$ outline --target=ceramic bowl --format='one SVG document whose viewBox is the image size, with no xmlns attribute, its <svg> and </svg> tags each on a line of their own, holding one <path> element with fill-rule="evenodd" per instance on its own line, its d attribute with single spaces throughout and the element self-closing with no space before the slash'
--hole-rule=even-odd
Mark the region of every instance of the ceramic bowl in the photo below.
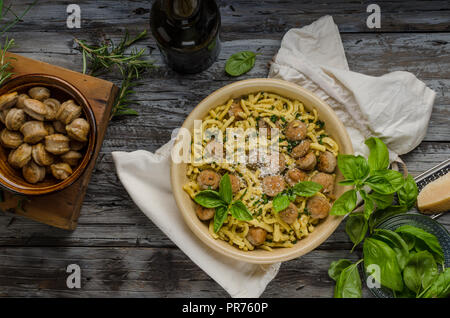
<svg viewBox="0 0 450 318">
<path fill-rule="evenodd" d="M 234 259 L 252 263 L 268 264 L 293 259 L 303 255 L 313 250 L 326 240 L 335 230 L 342 221 L 342 217 L 329 215 L 325 220 L 321 221 L 314 231 L 305 238 L 298 241 L 292 248 L 276 248 L 271 251 L 256 249 L 252 251 L 243 251 L 222 240 L 214 239 L 209 233 L 207 224 L 200 221 L 195 212 L 195 204 L 183 189 L 183 185 L 187 182 L 186 171 L 187 163 L 171 163 L 171 178 L 173 194 L 179 209 L 187 225 L 200 240 L 215 251 Z M 353 154 L 353 149 L 349 136 L 344 126 L 335 113 L 330 107 L 311 92 L 299 86 L 286 81 L 271 79 L 251 79 L 232 83 L 212 93 L 197 105 L 184 122 L 183 127 L 193 132 L 194 120 L 203 119 L 210 109 L 223 104 L 231 98 L 237 98 L 244 95 L 261 91 L 275 93 L 291 99 L 296 99 L 302 102 L 307 110 L 317 109 L 320 120 L 324 121 L 327 132 L 339 145 L 341 154 Z M 344 178 L 337 169 L 335 195 L 338 197 L 349 188 L 336 184 Z"/>
<path fill-rule="evenodd" d="M 16 77 L 4 84 L 0 89 L 0 95 L 11 92 L 17 91 L 18 94 L 27 93 L 29 89 L 36 86 L 40 86 L 48 88 L 51 93 L 51 97 L 62 102 L 72 98 L 76 103 L 82 107 L 84 116 L 91 126 L 87 146 L 83 149 L 84 155 L 79 164 L 70 176 L 64 180 L 59 180 L 47 175 L 44 181 L 34 184 L 28 183 L 22 176 L 21 170 L 15 169 L 10 166 L 7 160 L 7 151 L 0 145 L 0 186 L 13 193 L 21 195 L 42 195 L 51 193 L 62 190 L 72 184 L 81 176 L 88 165 L 94 152 L 96 146 L 97 130 L 94 114 L 88 101 L 78 89 L 68 82 L 58 77 L 44 74 L 29 74 Z"/>
</svg>

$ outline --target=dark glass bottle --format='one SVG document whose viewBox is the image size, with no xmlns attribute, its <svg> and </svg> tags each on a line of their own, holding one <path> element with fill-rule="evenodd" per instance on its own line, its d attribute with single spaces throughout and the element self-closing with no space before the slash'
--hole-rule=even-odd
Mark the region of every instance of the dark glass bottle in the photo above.
<svg viewBox="0 0 450 318">
<path fill-rule="evenodd" d="M 208 68 L 216 59 L 220 51 L 220 45 L 219 34 L 221 21 L 218 7 L 215 0 L 155 0 L 151 10 L 150 23 L 152 33 L 164 58 L 165 62 L 174 70 L 183 73 L 195 73 L 200 72 Z"/>
</svg>

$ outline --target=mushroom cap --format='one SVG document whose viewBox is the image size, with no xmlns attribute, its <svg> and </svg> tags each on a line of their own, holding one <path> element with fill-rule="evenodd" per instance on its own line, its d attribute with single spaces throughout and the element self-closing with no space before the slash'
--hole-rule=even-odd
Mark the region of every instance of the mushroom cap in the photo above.
<svg viewBox="0 0 450 318">
<path fill-rule="evenodd" d="M 3 110 L 11 107 L 15 105 L 17 101 L 18 95 L 18 93 L 17 92 L 14 92 L 10 93 L 4 94 L 0 96 L 0 110 Z"/>
<path fill-rule="evenodd" d="M 39 87 L 34 87 L 29 90 L 28 93 L 31 98 L 34 99 L 41 101 L 42 101 L 50 97 L 50 90 L 44 87 L 41 87 L 37 86 Z"/>
<path fill-rule="evenodd" d="M 37 120 L 43 121 L 45 118 L 46 113 L 47 115 L 47 107 L 45 104 L 38 100 L 34 99 L 25 99 L 24 102 L 24 107 L 23 109 L 28 115 Z"/>
<path fill-rule="evenodd" d="M 19 130 L 26 120 L 26 116 L 24 111 L 22 109 L 16 108 L 10 108 L 5 118 L 5 122 L 4 122 L 6 127 L 11 130 Z"/>
<path fill-rule="evenodd" d="M 23 142 L 23 136 L 20 132 L 8 130 L 9 129 L 5 128 L 1 131 L 0 135 L 0 139 L 3 146 L 7 148 L 11 148 L 14 149 L 20 146 Z"/>
</svg>

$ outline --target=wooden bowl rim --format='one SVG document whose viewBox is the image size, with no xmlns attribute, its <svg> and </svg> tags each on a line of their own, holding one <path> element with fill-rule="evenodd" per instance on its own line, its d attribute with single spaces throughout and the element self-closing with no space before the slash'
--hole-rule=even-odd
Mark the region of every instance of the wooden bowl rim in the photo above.
<svg viewBox="0 0 450 318">
<path fill-rule="evenodd" d="M 276 248 L 271 252 L 259 249 L 251 251 L 243 251 L 225 241 L 215 239 L 210 235 L 207 225 L 199 220 L 195 215 L 194 204 L 189 196 L 182 188 L 185 177 L 185 163 L 177 164 L 172 161 L 170 166 L 172 191 L 177 205 L 187 225 L 201 241 L 218 253 L 239 261 L 258 264 L 269 264 L 293 259 L 306 254 L 320 245 L 336 230 L 343 218 L 342 216 L 329 216 L 317 226 L 309 236 L 300 240 L 292 248 Z M 235 98 L 251 92 L 264 91 L 271 92 L 282 91 L 289 92 L 287 98 L 296 98 L 305 103 L 314 105 L 323 121 L 325 119 L 320 114 L 324 115 L 330 120 L 326 121 L 327 128 L 334 124 L 333 130 L 339 131 L 339 141 L 342 153 L 353 154 L 353 147 L 348 132 L 332 108 L 310 91 L 296 84 L 278 79 L 258 78 L 234 82 L 215 91 L 200 102 L 192 111 L 181 126 L 192 131 L 193 120 L 202 118 L 212 108 L 220 104 L 219 100 L 224 102 L 230 98 Z M 337 193 L 342 193 L 352 187 L 339 185 Z M 248 91 L 248 93 L 237 94 L 236 91 Z M 309 110 L 311 106 L 304 105 Z M 187 197 L 192 203 L 188 204 Z M 337 171 L 341 178 L 341 173 Z"/>
<path fill-rule="evenodd" d="M 20 185 L 11 180 L 0 171 L 0 187 L 19 195 L 43 195 L 60 191 L 73 184 L 82 175 L 92 159 L 94 153 L 97 146 L 97 125 L 94 113 L 88 100 L 79 89 L 69 82 L 57 76 L 41 73 L 33 73 L 16 76 L 9 80 L 0 87 L 0 95 L 13 91 L 18 87 L 32 85 L 53 86 L 75 99 L 81 101 L 81 105 L 85 115 L 91 127 L 89 141 L 82 161 L 68 178 L 50 185 L 44 186 L 39 186 L 39 183 L 31 186 L 24 185 Z M 42 83 L 43 79 L 48 80 L 50 83 Z"/>
</svg>

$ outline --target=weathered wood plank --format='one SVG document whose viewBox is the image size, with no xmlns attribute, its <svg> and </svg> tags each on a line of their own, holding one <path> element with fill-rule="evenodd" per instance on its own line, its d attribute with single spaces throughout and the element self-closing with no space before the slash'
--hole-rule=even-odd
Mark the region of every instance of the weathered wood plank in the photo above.
<svg viewBox="0 0 450 318">
<path fill-rule="evenodd" d="M 366 10 L 371 1 L 311 1 L 286 1 L 270 0 L 258 1 L 257 7 L 254 0 L 223 0 L 219 2 L 222 19 L 222 28 L 223 38 L 227 40 L 245 38 L 245 34 L 251 34 L 255 38 L 277 38 L 290 28 L 304 26 L 325 15 L 332 15 L 342 32 L 436 32 L 449 31 L 448 16 L 450 8 L 448 1 L 385 1 L 381 0 L 376 2 L 381 7 L 381 29 L 369 29 L 366 24 L 366 20 L 369 15 Z M 83 30 L 91 32 L 98 36 L 103 32 L 119 28 L 125 28 L 134 29 L 135 27 L 149 24 L 149 11 L 152 1 L 144 0 L 118 1 L 99 0 L 95 1 L 83 0 L 76 3 L 81 6 Z M 40 0 L 39 3 L 13 31 L 30 30 L 37 26 L 41 29 L 50 31 L 58 28 L 62 32 L 66 31 L 66 8 L 69 3 L 49 0 Z M 13 1 L 17 12 L 21 12 L 30 1 Z"/>
<path fill-rule="evenodd" d="M 75 247 L 71 248 L 10 248 L 0 247 L 0 295 L 7 297 L 20 297 L 28 295 L 43 297 L 62 296 L 69 297 L 180 297 L 188 295 L 192 297 L 227 297 L 226 292 L 177 249 L 167 248 L 88 248 Z M 279 274 L 269 285 L 263 296 L 268 297 L 332 297 L 334 283 L 327 275 L 328 264 L 342 256 L 356 261 L 360 255 L 343 254 L 339 251 L 321 251 L 317 250 L 297 259 L 284 263 Z M 71 290 L 66 287 L 66 267 L 70 264 L 78 264 L 81 269 L 81 290 Z M 365 295 L 369 297 L 369 292 L 365 290 Z"/>
</svg>

